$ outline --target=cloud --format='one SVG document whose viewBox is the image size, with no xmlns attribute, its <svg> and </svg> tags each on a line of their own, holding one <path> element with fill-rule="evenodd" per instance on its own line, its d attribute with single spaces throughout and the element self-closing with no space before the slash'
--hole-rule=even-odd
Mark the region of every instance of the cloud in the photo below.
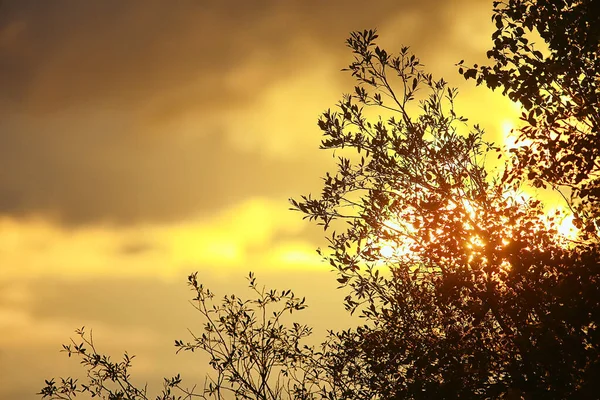
<svg viewBox="0 0 600 400">
<path fill-rule="evenodd" d="M 315 125 L 318 114 L 336 101 L 342 91 L 351 90 L 350 81 L 337 71 L 350 60 L 343 42 L 350 30 L 382 26 L 382 37 L 407 38 L 423 49 L 438 47 L 454 22 L 445 16 L 450 6 L 437 2 L 387 1 L 369 5 L 357 0 L 324 2 L 309 1 L 285 2 L 272 0 L 207 2 L 188 0 L 166 3 L 162 1 L 127 2 L 112 0 L 97 2 L 68 1 L 42 2 L 25 0 L 4 2 L 0 20 L 0 148 L 0 214 L 23 217 L 40 215 L 71 226 L 110 223 L 125 225 L 182 220 L 200 212 L 212 213 L 250 196 L 262 195 L 282 199 L 314 188 L 327 164 L 316 152 L 319 132 Z"/>
<path fill-rule="evenodd" d="M 33 110 L 49 111 L 91 103 L 125 104 L 189 87 L 204 88 L 196 93 L 204 103 L 219 105 L 221 100 L 231 103 L 232 97 L 227 96 L 229 85 L 223 85 L 230 73 L 258 55 L 262 63 L 262 79 L 246 80 L 242 86 L 259 87 L 275 75 L 283 76 L 294 69 L 294 63 L 311 55 L 293 45 L 304 36 L 316 46 L 336 48 L 338 54 L 343 50 L 340 45 L 350 30 L 376 26 L 393 14 L 415 9 L 421 12 L 429 12 L 427 4 L 416 6 L 411 1 L 397 2 L 388 1 L 368 7 L 358 1 L 317 2 L 309 1 L 283 3 L 275 0 L 247 2 L 243 1 L 226 1 L 211 3 L 189 0 L 173 3 L 152 0 L 142 3 L 111 0 L 100 2 L 58 1 L 50 3 L 24 0 L 6 2 L 2 18 L 7 22 L 1 34 L 2 56 L 7 74 L 2 74 L 3 97 L 7 100 L 20 99 Z"/>
<path fill-rule="evenodd" d="M 9 115 L 0 122 L 0 204 L 0 212 L 20 217 L 43 215 L 69 225 L 100 223 L 124 224 L 180 220 L 199 213 L 209 214 L 243 200 L 247 196 L 270 196 L 284 202 L 286 198 L 302 188 L 315 186 L 322 169 L 298 159 L 273 159 L 232 145 L 221 131 L 204 130 L 199 122 L 195 135 L 179 134 L 149 137 L 138 131 L 131 132 L 119 114 L 100 113 L 71 118 L 66 131 L 63 118 L 28 119 Z"/>
<path fill-rule="evenodd" d="M 292 287 L 300 295 L 307 295 L 314 311 L 299 319 L 317 327 L 320 334 L 331 327 L 331 314 L 342 311 L 340 299 L 326 290 L 336 287 L 327 267 L 314 258 L 314 245 L 306 242 L 307 223 L 281 203 L 265 198 L 250 198 L 211 215 L 198 215 L 187 220 L 165 224 L 144 224 L 126 227 L 105 225 L 98 226 L 62 227 L 41 218 L 19 219 L 0 217 L 0 263 L 3 269 L 0 278 L 0 398 L 29 398 L 49 376 L 80 375 L 82 371 L 78 363 L 59 352 L 61 343 L 67 343 L 74 329 L 83 325 L 94 330 L 96 342 L 101 350 L 118 358 L 124 350 L 140 355 L 136 360 L 133 375 L 142 382 L 148 379 L 151 390 L 157 390 L 163 376 L 180 372 L 190 379 L 203 375 L 208 363 L 201 357 L 174 356 L 173 339 L 188 338 L 186 328 L 201 332 L 201 322 L 197 313 L 188 303 L 193 296 L 186 286 L 186 275 L 198 270 L 200 280 L 220 295 L 232 293 L 249 295 L 244 277 L 251 270 L 257 273 L 261 283 L 278 289 Z"/>
<path fill-rule="evenodd" d="M 6 218 L 0 219 L 0 230 L 6 232 L 0 240 L 0 263 L 3 267 L 3 275 L 0 282 L 19 277 L 66 276 L 79 277 L 102 276 L 129 277 L 161 277 L 168 280 L 181 277 L 196 269 L 215 269 L 212 273 L 227 276 L 237 271 L 266 270 L 281 267 L 285 268 L 286 258 L 273 263 L 271 252 L 284 246 L 292 253 L 310 248 L 313 252 L 320 243 L 321 232 L 315 227 L 309 228 L 299 214 L 288 210 L 287 204 L 265 198 L 250 198 L 212 215 L 198 215 L 185 221 L 163 224 L 146 224 L 127 227 L 117 227 L 108 225 L 73 228 L 62 228 L 43 219 L 31 219 L 25 220 Z"/>
</svg>

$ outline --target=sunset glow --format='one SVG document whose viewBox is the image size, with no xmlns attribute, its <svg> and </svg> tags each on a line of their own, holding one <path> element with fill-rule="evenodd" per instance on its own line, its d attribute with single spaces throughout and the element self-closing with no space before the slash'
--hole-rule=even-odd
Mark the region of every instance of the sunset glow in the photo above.
<svg viewBox="0 0 600 400">
<path fill-rule="evenodd" d="M 246 291 L 248 271 L 254 271 L 265 286 L 293 289 L 310 304 L 305 316 L 320 333 L 350 326 L 332 268 L 315 250 L 328 247 L 322 225 L 317 227 L 291 208 L 288 199 L 305 193 L 320 194 L 323 175 L 337 160 L 319 149 L 321 134 L 316 123 L 319 116 L 353 87 L 352 78 L 339 72 L 353 59 L 343 44 L 350 30 L 378 26 L 383 44 L 395 50 L 406 44 L 438 79 L 443 77 L 460 89 L 456 102 L 471 123 L 480 123 L 488 140 L 514 149 L 521 107 L 500 94 L 459 77 L 455 63 L 462 58 L 484 63 L 490 42 L 489 4 L 478 0 L 361 2 L 356 0 L 321 2 L 287 1 L 248 2 L 158 1 L 71 1 L 59 2 L 10 0 L 2 3 L 0 17 L 0 84 L 0 154 L 0 399 L 32 399 L 48 377 L 78 371 L 79 365 L 59 351 L 75 329 L 89 325 L 110 354 L 120 355 L 126 349 L 140 356 L 133 362 L 137 380 L 150 382 L 151 394 L 158 390 L 164 376 L 202 377 L 209 367 L 174 351 L 172 342 L 200 324 L 187 302 L 192 298 L 186 279 L 193 271 L 220 295 Z M 380 237 L 364 243 L 378 266 L 415 258 L 421 240 L 435 243 L 443 231 L 433 229 L 420 238 L 407 210 L 378 226 Z M 473 261 L 481 261 L 487 242 L 475 229 L 484 212 L 459 192 L 451 194 L 458 200 L 440 205 L 432 214 L 459 209 L 465 217 L 461 222 L 466 234 L 460 248 Z M 547 199 L 548 210 L 564 213 L 557 230 L 568 240 L 576 240 L 578 232 L 560 197 L 527 191 L 521 195 Z M 509 227 L 502 244 L 510 244 Z"/>
</svg>

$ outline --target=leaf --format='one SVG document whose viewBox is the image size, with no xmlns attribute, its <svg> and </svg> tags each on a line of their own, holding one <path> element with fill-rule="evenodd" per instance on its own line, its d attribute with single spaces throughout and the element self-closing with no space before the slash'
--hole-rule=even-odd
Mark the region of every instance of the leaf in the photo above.
<svg viewBox="0 0 600 400">
<path fill-rule="evenodd" d="M 465 71 L 463 75 L 465 79 L 471 79 L 475 78 L 477 74 L 477 70 L 473 68 L 470 68 Z"/>
</svg>

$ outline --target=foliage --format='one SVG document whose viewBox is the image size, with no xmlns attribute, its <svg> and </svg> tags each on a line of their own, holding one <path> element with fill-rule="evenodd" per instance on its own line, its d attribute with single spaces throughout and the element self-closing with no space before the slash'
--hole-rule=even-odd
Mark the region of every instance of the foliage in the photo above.
<svg viewBox="0 0 600 400">
<path fill-rule="evenodd" d="M 86 369 L 88 381 L 80 384 L 77 379 L 70 378 L 61 378 L 58 384 L 52 379 L 44 381 L 46 385 L 38 394 L 45 398 L 65 400 L 74 398 L 81 394 L 87 394 L 91 397 L 98 397 L 110 400 L 135 399 L 148 399 L 146 387 L 140 389 L 132 383 L 129 371 L 134 357 L 125 353 L 122 361 L 112 361 L 111 357 L 99 353 L 93 341 L 92 332 L 87 337 L 83 326 L 75 332 L 80 338 L 79 343 L 72 339 L 70 345 L 63 345 L 63 351 L 67 353 L 69 357 L 73 355 L 79 356 L 82 364 Z M 169 379 L 165 379 L 162 393 L 156 400 L 190 399 L 192 395 L 190 391 L 180 387 L 181 380 L 179 375 Z M 177 397 L 171 393 L 174 387 L 185 393 L 190 392 L 184 397 Z"/>
<path fill-rule="evenodd" d="M 496 398 L 525 395 L 535 398 L 582 398 L 594 393 L 599 356 L 599 248 L 593 243 L 571 250 L 557 233 L 552 219 L 546 220 L 540 201 L 521 199 L 515 192 L 516 183 L 487 174 L 485 158 L 498 154 L 498 149 L 483 140 L 483 132 L 477 125 L 468 130 L 465 119 L 454 112 L 455 90 L 423 71 L 418 59 L 404 47 L 396 57 L 377 47 L 375 31 L 354 32 L 347 43 L 356 57 L 348 69 L 358 81 L 354 94 L 343 97 L 336 112 L 326 111 L 318 123 L 323 133 L 322 149 L 355 153 L 348 157 L 339 157 L 337 174 L 326 174 L 321 198 L 304 197 L 299 201 L 292 200 L 293 206 L 326 228 L 348 221 L 345 229 L 331 233 L 330 250 L 324 254 L 338 273 L 338 282 L 351 289 L 344 303 L 351 312 L 358 310 L 368 323 L 356 329 L 342 332 L 331 338 L 329 358 L 336 379 L 349 383 L 344 398 L 393 398 L 416 399 L 443 398 Z M 370 123 L 364 115 L 370 107 L 393 116 Z"/>
<path fill-rule="evenodd" d="M 284 398 L 307 399 L 325 398 L 328 388 L 324 369 L 319 367 L 320 354 L 311 347 L 302 344 L 303 340 L 312 333 L 309 327 L 294 322 L 289 326 L 283 323 L 284 314 L 306 309 L 304 298 L 297 298 L 291 290 L 280 291 L 260 289 L 252 272 L 248 277 L 249 286 L 256 298 L 244 300 L 234 295 L 224 296 L 220 304 L 214 304 L 214 293 L 197 282 L 197 273 L 189 275 L 188 282 L 196 295 L 192 303 L 205 320 L 204 332 L 199 335 L 192 334 L 192 342 L 174 341 L 178 352 L 201 350 L 210 356 L 210 365 L 216 374 L 207 378 L 203 391 L 199 392 L 192 388 L 183 387 L 180 375 L 164 380 L 163 390 L 156 400 L 219 399 L 231 398 L 271 400 Z M 63 350 L 70 356 L 78 356 L 87 372 L 87 382 L 82 384 L 72 378 L 64 378 L 57 384 L 54 379 L 46 381 L 46 385 L 39 394 L 44 398 L 66 400 L 85 394 L 110 400 L 125 399 L 148 400 L 147 388 L 138 388 L 132 383 L 129 371 L 132 358 L 126 352 L 122 361 L 116 362 L 96 349 L 91 332 L 87 337 L 83 328 L 76 331 L 80 341 L 72 340 L 71 345 L 63 345 Z"/>
<path fill-rule="evenodd" d="M 526 124 L 519 131 L 523 146 L 514 150 L 514 176 L 526 174 L 536 187 L 566 187 L 570 192 L 570 200 L 578 216 L 577 222 L 588 234 L 597 235 L 600 207 L 600 76 L 600 11 L 596 0 L 510 0 L 506 2 L 495 1 L 493 20 L 497 28 L 493 35 L 494 47 L 486 53 L 493 63 L 489 66 L 476 66 L 466 69 L 461 65 L 459 71 L 466 79 L 475 79 L 493 89 L 500 87 L 511 100 L 520 102 L 524 108 L 522 119 Z M 538 49 L 532 41 L 534 33 L 544 41 Z"/>
<path fill-rule="evenodd" d="M 313 399 L 320 390 L 320 371 L 315 366 L 316 354 L 313 348 L 302 344 L 302 340 L 311 334 L 311 329 L 294 321 L 290 326 L 283 325 L 284 313 L 306 309 L 305 299 L 297 298 L 291 290 L 276 291 L 257 288 L 255 276 L 250 272 L 249 285 L 257 298 L 250 300 L 243 300 L 234 295 L 225 296 L 220 306 L 207 307 L 207 302 L 213 298 L 214 294 L 197 282 L 196 273 L 190 276 L 189 281 L 197 295 L 194 299 L 196 308 L 203 316 L 206 321 L 204 332 L 199 336 L 193 335 L 193 341 L 186 343 L 179 341 L 175 343 L 179 350 L 189 351 L 202 350 L 210 356 L 210 365 L 217 373 L 217 378 L 209 380 L 208 394 L 220 399 L 225 397 L 224 391 L 233 393 L 236 399 L 280 399 L 284 398 Z"/>
</svg>

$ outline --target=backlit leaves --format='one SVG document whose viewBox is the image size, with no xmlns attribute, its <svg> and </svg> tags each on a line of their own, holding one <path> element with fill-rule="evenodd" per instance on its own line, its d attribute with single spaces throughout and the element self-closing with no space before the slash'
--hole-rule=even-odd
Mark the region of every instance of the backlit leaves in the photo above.
<svg viewBox="0 0 600 400">
<path fill-rule="evenodd" d="M 358 81 L 353 94 L 344 96 L 335 109 L 324 112 L 318 124 L 323 133 L 322 148 L 340 153 L 336 174 L 327 173 L 320 197 L 307 196 L 291 203 L 307 217 L 335 230 L 331 233 L 329 250 L 322 252 L 338 275 L 338 283 L 350 289 L 345 301 L 346 309 L 364 317 L 367 325 L 333 335 L 329 344 L 336 350 L 328 354 L 337 376 L 345 385 L 344 398 L 496 398 L 522 393 L 533 397 L 566 398 L 589 393 L 589 363 L 598 359 L 596 324 L 599 309 L 596 303 L 581 304 L 575 297 L 599 295 L 598 253 L 595 247 L 571 250 L 544 213 L 541 202 L 518 196 L 520 177 L 489 176 L 484 160 L 500 150 L 483 139 L 483 130 L 476 125 L 470 128 L 453 109 L 457 92 L 425 72 L 419 60 L 404 47 L 397 55 L 382 51 L 375 43 L 376 33 L 369 31 L 353 33 L 347 43 L 355 57 L 347 69 Z M 540 111 L 531 108 L 523 118 L 534 128 L 539 125 Z M 462 72 L 468 77 L 476 77 L 480 73 L 473 68 Z M 528 43 L 518 40 L 508 44 L 512 49 Z M 495 17 L 497 29 L 505 29 L 503 19 Z M 561 347 L 560 356 L 549 356 L 552 348 Z M 366 117 L 371 109 L 377 109 L 380 117 Z"/>
</svg>

